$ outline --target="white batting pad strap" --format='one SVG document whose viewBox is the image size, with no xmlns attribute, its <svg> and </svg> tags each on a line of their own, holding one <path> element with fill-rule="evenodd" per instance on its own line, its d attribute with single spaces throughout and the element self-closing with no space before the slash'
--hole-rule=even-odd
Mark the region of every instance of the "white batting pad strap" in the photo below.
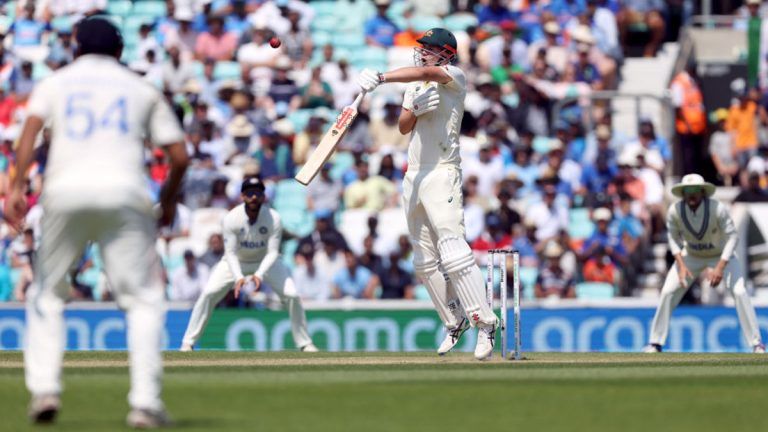
<svg viewBox="0 0 768 432">
<path fill-rule="evenodd" d="M 465 240 L 458 237 L 442 237 L 438 242 L 438 248 L 440 252 L 444 269 L 447 273 L 468 318 L 472 326 L 496 325 L 497 318 L 485 300 L 485 290 L 484 281 L 480 270 L 475 263 L 471 250 Z"/>
</svg>

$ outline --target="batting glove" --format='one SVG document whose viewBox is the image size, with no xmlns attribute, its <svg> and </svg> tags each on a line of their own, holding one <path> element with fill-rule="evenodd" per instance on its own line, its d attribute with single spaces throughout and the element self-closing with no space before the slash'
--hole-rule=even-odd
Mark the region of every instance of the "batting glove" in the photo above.
<svg viewBox="0 0 768 432">
<path fill-rule="evenodd" d="M 403 108 L 407 109 L 413 112 L 414 115 L 418 117 L 422 115 L 436 110 L 440 102 L 440 97 L 436 88 L 430 86 L 420 91 L 414 92 L 406 92 L 404 97 Z"/>
<path fill-rule="evenodd" d="M 381 82 L 380 75 L 377 71 L 370 69 L 363 69 L 357 78 L 357 82 L 363 91 L 370 92 L 374 90 Z"/>
</svg>

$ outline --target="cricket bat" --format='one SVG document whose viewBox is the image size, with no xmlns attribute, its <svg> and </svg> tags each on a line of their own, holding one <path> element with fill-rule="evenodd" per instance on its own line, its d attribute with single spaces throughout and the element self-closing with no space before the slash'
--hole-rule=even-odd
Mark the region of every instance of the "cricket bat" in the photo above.
<svg viewBox="0 0 768 432">
<path fill-rule="evenodd" d="M 295 176 L 295 179 L 300 183 L 306 186 L 310 183 L 333 153 L 343 137 L 358 114 L 358 108 L 366 92 L 361 92 L 356 98 L 351 105 L 344 108 L 337 118 L 335 122 L 322 138 L 315 151 L 311 154 L 306 162 Z"/>
</svg>

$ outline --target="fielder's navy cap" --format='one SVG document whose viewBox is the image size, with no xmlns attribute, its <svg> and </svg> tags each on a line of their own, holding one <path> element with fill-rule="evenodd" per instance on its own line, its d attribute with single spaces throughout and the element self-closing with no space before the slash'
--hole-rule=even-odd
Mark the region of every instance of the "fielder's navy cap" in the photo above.
<svg viewBox="0 0 768 432">
<path fill-rule="evenodd" d="M 117 27 L 108 19 L 101 16 L 92 16 L 79 21 L 76 27 L 76 39 L 80 54 L 96 54 L 115 55 L 123 46 L 123 38 Z"/>
<path fill-rule="evenodd" d="M 257 189 L 263 191 L 265 190 L 265 186 L 263 182 L 257 177 L 249 177 L 242 182 L 241 188 L 241 192 L 245 192 L 249 190 Z"/>
</svg>

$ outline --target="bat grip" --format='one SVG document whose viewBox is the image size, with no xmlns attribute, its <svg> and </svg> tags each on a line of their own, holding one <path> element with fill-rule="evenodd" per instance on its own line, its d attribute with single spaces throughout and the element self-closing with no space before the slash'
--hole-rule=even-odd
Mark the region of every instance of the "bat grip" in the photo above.
<svg viewBox="0 0 768 432">
<path fill-rule="evenodd" d="M 359 93 L 353 102 L 350 106 L 351 107 L 355 110 L 358 110 L 359 106 L 361 103 L 366 93 L 366 91 L 361 91 L 363 92 Z"/>
</svg>

